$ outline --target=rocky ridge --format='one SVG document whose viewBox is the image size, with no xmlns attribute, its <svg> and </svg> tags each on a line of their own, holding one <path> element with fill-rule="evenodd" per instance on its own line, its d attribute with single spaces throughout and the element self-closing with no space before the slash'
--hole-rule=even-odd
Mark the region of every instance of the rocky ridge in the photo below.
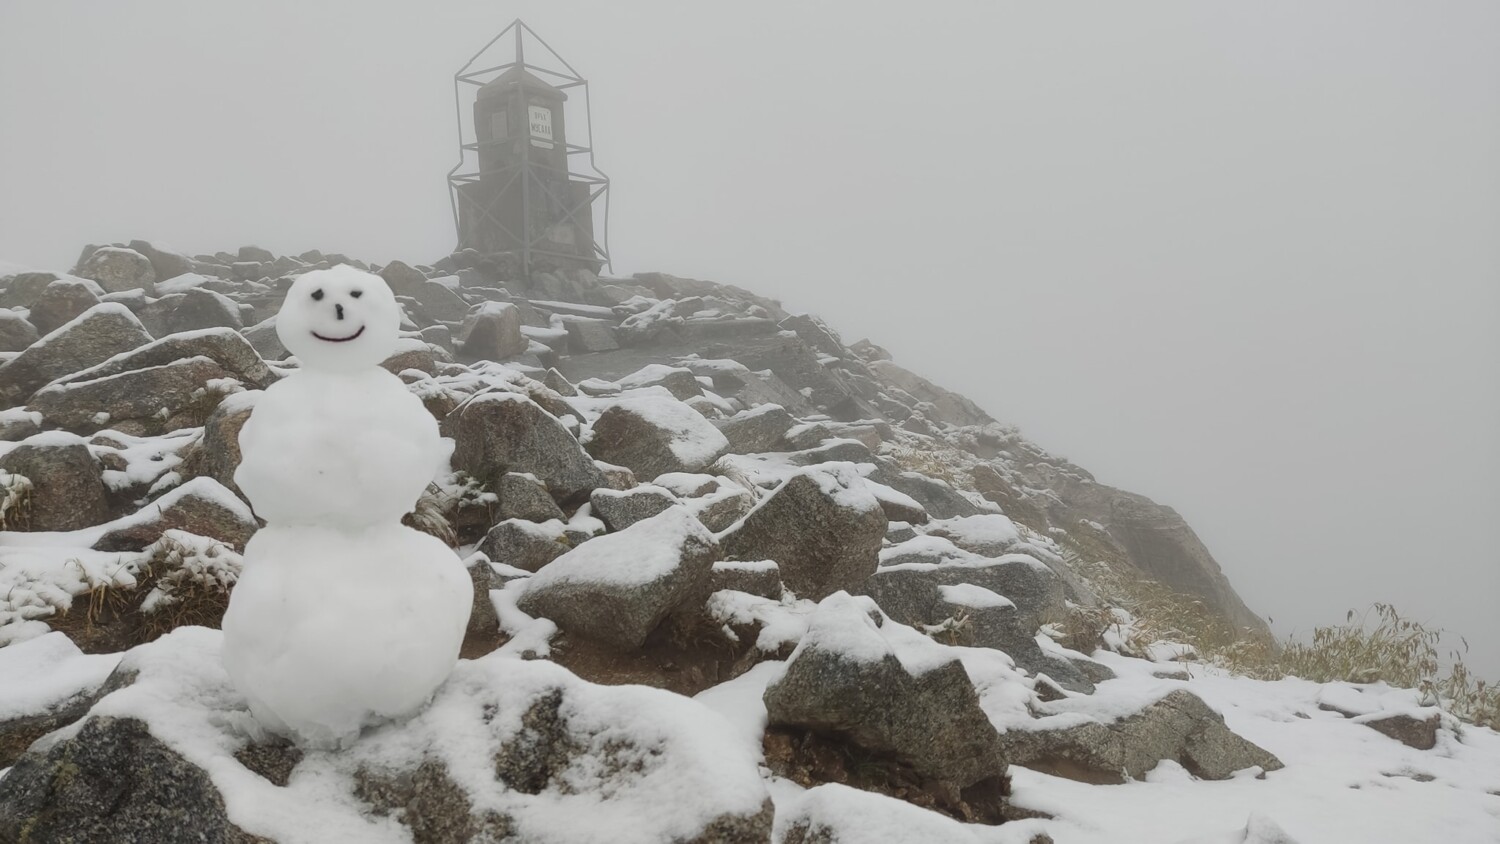
<svg viewBox="0 0 1500 844">
<path fill-rule="evenodd" d="M 1101 649 L 1069 650 L 1065 627 L 1081 610 L 1112 611 L 1092 567 L 1103 564 L 1191 596 L 1241 636 L 1267 633 L 1175 511 L 1108 486 L 1001 425 L 970 401 L 902 368 L 869 340 L 847 345 L 827 324 L 736 287 L 654 273 L 616 280 L 570 269 L 519 276 L 504 258 L 460 251 L 429 265 L 370 265 L 338 255 L 277 256 L 255 247 L 188 258 L 136 241 L 86 249 L 71 274 L 27 273 L 0 279 L 10 350 L 0 357 L 0 656 L 47 679 L 22 703 L 0 697 L 0 842 L 105 836 L 145 842 L 180 840 L 180 803 L 190 803 L 208 840 L 381 840 L 458 841 L 616 840 L 718 842 L 847 840 L 818 813 L 819 797 L 845 785 L 921 808 L 938 824 L 1004 824 L 1048 841 L 1043 811 L 1010 800 L 1011 764 L 1091 783 L 1136 780 L 1164 759 L 1211 780 L 1278 770 L 1277 757 L 1241 737 L 1165 668 L 1152 691 L 1123 709 L 1106 694 L 1121 664 Z M 374 729 L 341 753 L 302 753 L 260 733 L 218 667 L 216 623 L 257 520 L 232 484 L 238 433 L 261 390 L 295 366 L 275 339 L 274 315 L 295 274 L 343 262 L 381 274 L 405 308 L 403 345 L 387 363 L 456 441 L 451 474 L 437 480 L 408 520 L 466 553 L 477 597 L 463 664 L 429 708 L 408 722 Z M 682 809 L 644 819 L 641 806 L 676 799 Z M 32 663 L 71 666 L 60 679 Z M 105 774 L 132 770 L 132 787 Z"/>
</svg>

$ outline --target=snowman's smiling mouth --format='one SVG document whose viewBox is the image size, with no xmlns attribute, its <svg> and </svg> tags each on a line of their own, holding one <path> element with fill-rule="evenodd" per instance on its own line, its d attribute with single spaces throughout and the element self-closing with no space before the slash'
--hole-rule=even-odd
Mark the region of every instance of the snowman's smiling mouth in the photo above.
<svg viewBox="0 0 1500 844">
<path fill-rule="evenodd" d="M 365 329 L 365 326 L 361 326 L 355 333 L 346 337 L 326 337 L 315 332 L 312 332 L 313 336 L 320 340 L 328 342 L 339 343 L 352 341 L 360 337 Z"/>
</svg>

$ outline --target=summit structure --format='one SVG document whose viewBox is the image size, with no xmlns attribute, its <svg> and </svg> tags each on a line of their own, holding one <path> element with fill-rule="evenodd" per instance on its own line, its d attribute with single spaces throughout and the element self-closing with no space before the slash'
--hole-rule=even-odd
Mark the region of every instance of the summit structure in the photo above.
<svg viewBox="0 0 1500 844">
<path fill-rule="evenodd" d="M 459 249 L 473 249 L 485 255 L 507 254 L 525 272 L 535 270 L 582 269 L 597 271 L 609 261 L 606 235 L 608 178 L 594 166 L 588 83 L 522 21 L 516 20 L 481 49 L 455 75 L 455 99 L 460 139 L 460 161 L 448 174 Z M 596 233 L 595 210 L 599 207 L 601 220 Z"/>
</svg>

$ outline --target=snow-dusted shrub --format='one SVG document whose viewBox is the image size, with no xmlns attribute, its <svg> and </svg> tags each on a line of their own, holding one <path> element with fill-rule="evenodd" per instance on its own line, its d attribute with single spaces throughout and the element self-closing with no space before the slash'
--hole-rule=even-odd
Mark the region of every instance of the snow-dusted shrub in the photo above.
<svg viewBox="0 0 1500 844">
<path fill-rule="evenodd" d="M 229 546 L 217 540 L 175 529 L 169 530 L 143 551 L 144 559 L 139 565 L 144 575 L 142 587 L 149 587 L 140 604 L 141 619 L 149 640 L 178 627 L 188 625 L 218 626 L 228 602 L 230 591 L 238 579 L 242 566 L 242 557 Z"/>
<path fill-rule="evenodd" d="M 1463 661 L 1460 649 L 1449 651 L 1452 667 L 1443 677 L 1439 653 L 1444 631 L 1401 616 L 1392 604 L 1377 603 L 1360 615 L 1351 609 L 1344 624 L 1315 628 L 1311 642 L 1288 639 L 1279 652 L 1240 653 L 1228 664 L 1240 673 L 1273 680 L 1290 675 L 1315 682 L 1386 683 L 1392 686 L 1419 690 L 1430 703 L 1441 705 L 1461 719 L 1481 726 L 1500 727 L 1500 687 L 1473 676 Z M 1462 651 L 1467 651 L 1468 643 L 1460 637 Z"/>
</svg>

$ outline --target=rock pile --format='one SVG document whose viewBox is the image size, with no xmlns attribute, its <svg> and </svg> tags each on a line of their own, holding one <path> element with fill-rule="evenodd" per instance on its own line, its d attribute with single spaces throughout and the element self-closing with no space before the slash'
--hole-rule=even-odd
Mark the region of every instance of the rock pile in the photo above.
<svg viewBox="0 0 1500 844">
<path fill-rule="evenodd" d="M 845 782 L 972 823 L 1007 820 L 1007 766 L 1027 765 L 1088 780 L 1138 776 L 1163 759 L 1210 779 L 1280 763 L 1227 729 L 1219 715 L 1187 692 L 1175 692 L 1124 719 L 1079 714 L 1111 670 L 1042 634 L 1096 596 L 1070 563 L 1080 550 L 1158 576 L 1206 601 L 1231 623 L 1259 629 L 1196 538 L 1170 510 L 1106 487 L 997 424 L 971 402 L 901 368 L 868 340 L 848 346 L 827 324 L 735 287 L 653 273 L 618 280 L 563 269 L 522 278 L 505 258 L 461 251 L 428 265 L 369 265 L 338 255 L 279 256 L 255 247 L 188 258 L 139 242 L 87 248 L 71 274 L 0 277 L 0 468 L 0 655 L 44 646 L 82 667 L 20 712 L 0 714 L 0 838 L 178 841 L 173 801 L 193 804 L 194 834 L 221 841 L 305 840 L 314 828 L 367 840 L 496 841 L 570 840 L 767 842 L 774 812 L 757 763 L 814 790 Z M 461 547 L 478 591 L 466 661 L 422 716 L 369 733 L 343 756 L 280 747 L 257 733 L 218 665 L 217 617 L 234 580 L 196 554 L 162 554 L 163 536 L 241 550 L 259 523 L 233 483 L 240 431 L 264 390 L 298 365 L 276 341 L 273 317 L 295 275 L 345 262 L 382 275 L 403 305 L 405 340 L 385 367 L 400 377 L 455 442 L 450 474 L 436 480 L 407 522 Z M 752 729 L 669 691 L 594 685 L 624 682 L 733 699 Z M 783 840 L 827 841 L 813 800 L 800 802 Z M 147 595 L 162 580 L 198 584 L 165 609 Z M 654 800 L 681 804 L 677 811 L 641 814 Z"/>
</svg>

